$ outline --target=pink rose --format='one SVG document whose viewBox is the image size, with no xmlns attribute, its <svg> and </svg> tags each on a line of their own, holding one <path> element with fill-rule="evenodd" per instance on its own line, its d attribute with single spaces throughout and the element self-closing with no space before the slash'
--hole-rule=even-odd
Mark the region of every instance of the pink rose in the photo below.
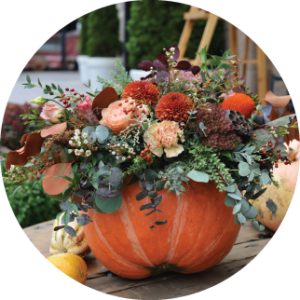
<svg viewBox="0 0 300 300">
<path fill-rule="evenodd" d="M 101 115 L 102 113 L 102 119 L 98 122 L 102 125 L 110 127 L 114 133 L 114 134 L 118 134 L 132 124 L 138 123 L 137 118 L 141 120 L 142 116 L 149 114 L 150 110 L 148 106 L 140 104 L 136 105 L 136 103 L 131 98 L 124 100 L 119 100 L 112 103 L 106 108 L 102 110 Z"/>
<path fill-rule="evenodd" d="M 225 100 L 230 97 L 236 94 L 235 92 L 231 91 L 230 91 L 226 93 L 222 93 L 219 97 L 220 98 L 224 98 L 224 100 Z"/>
<path fill-rule="evenodd" d="M 149 150 L 158 157 L 162 157 L 164 150 L 167 157 L 177 157 L 180 153 L 184 151 L 183 145 L 178 144 L 178 139 L 183 136 L 183 131 L 179 127 L 178 123 L 174 121 L 164 121 L 160 123 L 155 123 L 150 126 L 144 134 L 144 140 L 147 144 L 151 144 Z"/>
<path fill-rule="evenodd" d="M 84 101 L 77 104 L 77 107 L 81 110 L 83 111 L 92 110 L 92 101 L 89 96 L 85 96 L 85 100 Z"/>
<path fill-rule="evenodd" d="M 43 109 L 40 115 L 40 117 L 44 119 L 53 123 L 57 123 L 61 120 L 58 119 L 61 118 L 63 115 L 63 109 L 59 107 L 54 104 L 50 103 L 47 102 L 43 107 Z"/>
</svg>

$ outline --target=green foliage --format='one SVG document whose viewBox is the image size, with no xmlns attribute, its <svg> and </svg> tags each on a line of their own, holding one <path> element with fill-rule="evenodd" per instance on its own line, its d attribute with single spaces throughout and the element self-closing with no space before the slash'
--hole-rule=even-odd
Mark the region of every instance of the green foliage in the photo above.
<svg viewBox="0 0 300 300">
<path fill-rule="evenodd" d="M 188 166 L 192 169 L 205 173 L 209 174 L 209 179 L 215 181 L 217 185 L 217 188 L 221 191 L 225 190 L 226 186 L 224 182 L 232 183 L 233 181 L 228 169 L 225 164 L 221 161 L 217 154 L 218 150 L 204 145 L 200 142 L 196 141 L 190 138 L 185 144 L 188 152 Z"/>
<path fill-rule="evenodd" d="M 59 202 L 51 200 L 50 196 L 44 192 L 41 182 L 31 181 L 27 181 L 26 183 L 16 189 L 16 186 L 9 186 L 5 183 L 6 190 L 9 201 L 13 211 L 16 217 L 22 228 L 26 227 L 55 218 L 60 211 L 60 207 Z"/>
<path fill-rule="evenodd" d="M 119 40 L 119 21 L 118 16 L 117 9 L 115 5 L 111 5 L 94 11 L 88 14 L 87 25 L 87 36 L 86 55 L 93 57 L 114 57 L 121 52 L 121 43 Z"/>
<path fill-rule="evenodd" d="M 81 27 L 80 38 L 80 54 L 82 55 L 86 55 L 87 53 L 87 46 L 88 36 L 87 32 L 88 20 L 88 13 L 80 18 Z"/>
<path fill-rule="evenodd" d="M 171 45 L 177 45 L 185 22 L 183 18 L 183 13 L 188 11 L 190 7 L 188 5 L 165 1 L 154 0 L 150 1 L 146 0 L 136 1 L 131 3 L 130 14 L 130 19 L 127 24 L 127 28 L 129 35 L 129 40 L 126 47 L 129 54 L 128 63 L 131 68 L 137 68 L 138 63 L 143 60 L 154 60 L 158 54 L 163 52 L 162 49 Z M 206 24 L 206 20 L 195 20 L 194 27 L 186 50 L 185 57 L 194 58 Z M 213 54 L 220 54 L 223 49 L 224 38 L 223 31 L 223 21 L 219 20 L 213 37 L 209 52 Z"/>
<path fill-rule="evenodd" d="M 104 78 L 97 77 L 99 82 L 105 85 L 103 86 L 105 87 L 113 87 L 116 91 L 118 95 L 122 96 L 123 92 L 123 90 L 127 84 L 128 84 L 134 80 L 130 77 L 129 77 L 128 73 L 123 65 L 119 59 L 115 59 L 116 63 L 115 69 L 116 68 L 118 72 L 110 71 L 110 74 L 114 81 L 111 81 Z"/>
</svg>

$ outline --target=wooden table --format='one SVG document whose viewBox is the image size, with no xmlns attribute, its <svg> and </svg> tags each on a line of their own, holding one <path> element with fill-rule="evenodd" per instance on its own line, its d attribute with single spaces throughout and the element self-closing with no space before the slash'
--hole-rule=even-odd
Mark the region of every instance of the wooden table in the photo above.
<svg viewBox="0 0 300 300">
<path fill-rule="evenodd" d="M 255 230 L 248 223 L 247 226 L 241 229 L 237 240 L 231 252 L 216 266 L 204 272 L 193 274 L 167 273 L 157 276 L 140 280 L 128 280 L 117 276 L 111 277 L 112 274 L 96 260 L 92 253 L 85 258 L 88 268 L 89 274 L 85 285 L 99 291 L 121 297 L 135 299 L 165 299 L 178 297 L 192 294 L 209 288 L 223 281 L 239 271 L 246 265 L 263 249 L 270 239 L 270 234 L 265 234 L 263 239 L 259 237 L 259 232 Z M 49 250 L 53 221 L 49 221 L 26 228 L 24 231 L 28 237 L 40 252 L 46 257 L 50 256 Z"/>
</svg>

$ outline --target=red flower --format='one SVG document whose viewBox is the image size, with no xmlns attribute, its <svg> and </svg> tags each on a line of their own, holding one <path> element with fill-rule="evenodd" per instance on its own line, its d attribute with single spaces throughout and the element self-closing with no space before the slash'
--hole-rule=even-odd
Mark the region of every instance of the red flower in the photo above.
<svg viewBox="0 0 300 300">
<path fill-rule="evenodd" d="M 156 86 L 149 82 L 143 81 L 134 81 L 130 83 L 124 88 L 122 99 L 132 98 L 138 102 L 141 102 L 145 104 L 145 102 L 151 106 L 155 105 L 157 103 L 160 92 Z"/>
<path fill-rule="evenodd" d="M 174 121 L 179 122 L 184 122 L 188 119 L 189 115 L 188 115 L 187 111 L 190 111 L 192 107 L 192 101 L 189 97 L 184 94 L 175 92 L 171 92 L 164 96 L 160 99 L 158 104 L 155 109 L 155 113 L 156 117 L 162 120 Z"/>
</svg>

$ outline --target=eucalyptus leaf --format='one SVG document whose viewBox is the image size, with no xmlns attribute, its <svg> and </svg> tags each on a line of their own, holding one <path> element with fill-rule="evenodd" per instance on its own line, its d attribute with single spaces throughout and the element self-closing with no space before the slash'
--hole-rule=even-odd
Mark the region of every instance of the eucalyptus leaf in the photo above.
<svg viewBox="0 0 300 300">
<path fill-rule="evenodd" d="M 246 176 L 250 174 L 250 167 L 248 163 L 244 162 L 240 162 L 238 165 L 239 170 L 239 174 L 242 176 Z"/>
<path fill-rule="evenodd" d="M 67 233 L 73 237 L 76 237 L 76 231 L 70 226 L 65 226 L 65 228 L 64 228 Z"/>
<path fill-rule="evenodd" d="M 140 201 L 141 200 L 147 197 L 148 195 L 148 191 L 144 190 L 146 191 L 143 191 L 137 194 L 136 196 L 136 200 Z"/>
<path fill-rule="evenodd" d="M 103 212 L 106 213 L 113 213 L 117 211 L 120 207 L 122 203 L 122 196 L 121 196 L 114 198 L 110 198 L 105 200 L 99 199 L 97 196 L 95 199 L 96 206 Z"/>
<path fill-rule="evenodd" d="M 197 182 L 203 182 L 207 183 L 209 180 L 209 175 L 206 173 L 199 171 L 193 169 L 193 170 L 190 171 L 187 175 L 189 178 Z"/>
<path fill-rule="evenodd" d="M 241 209 L 242 204 L 240 203 L 239 203 L 234 206 L 232 214 L 234 214 L 238 213 Z"/>
</svg>

